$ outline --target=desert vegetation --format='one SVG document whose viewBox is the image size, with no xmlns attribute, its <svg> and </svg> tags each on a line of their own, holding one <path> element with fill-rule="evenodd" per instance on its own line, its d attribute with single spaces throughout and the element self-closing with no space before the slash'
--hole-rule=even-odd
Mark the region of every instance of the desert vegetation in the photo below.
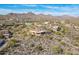
<svg viewBox="0 0 79 59">
<path fill-rule="evenodd" d="M 62 54 L 67 55 L 71 55 L 75 54 L 78 55 L 79 53 L 79 17 L 65 16 L 57 16 L 45 15 L 41 14 L 37 15 L 32 13 L 23 14 L 19 14 L 11 13 L 10 14 L 4 15 L 0 15 L 0 54 L 3 55 L 1 54 L 10 55 L 64 55 Z"/>
</svg>

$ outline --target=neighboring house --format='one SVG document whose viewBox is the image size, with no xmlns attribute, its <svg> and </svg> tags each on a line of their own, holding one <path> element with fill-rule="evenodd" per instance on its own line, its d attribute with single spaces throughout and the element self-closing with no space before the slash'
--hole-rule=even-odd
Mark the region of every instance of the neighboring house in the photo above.
<svg viewBox="0 0 79 59">
<path fill-rule="evenodd" d="M 55 24 L 52 28 L 53 31 L 57 31 L 57 30 L 59 26 L 56 25 Z"/>
<path fill-rule="evenodd" d="M 53 25 L 50 29 L 55 32 L 62 31 L 64 30 L 63 27 L 57 25 Z"/>
<path fill-rule="evenodd" d="M 45 30 L 41 30 L 37 29 L 39 30 L 30 30 L 30 33 L 34 35 L 37 35 L 38 36 L 42 34 L 46 34 L 48 32 Z"/>
</svg>

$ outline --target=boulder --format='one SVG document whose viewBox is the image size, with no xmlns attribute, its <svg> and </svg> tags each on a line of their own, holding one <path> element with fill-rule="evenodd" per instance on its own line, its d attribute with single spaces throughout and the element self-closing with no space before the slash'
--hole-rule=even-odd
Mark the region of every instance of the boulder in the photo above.
<svg viewBox="0 0 79 59">
<path fill-rule="evenodd" d="M 0 47 L 4 45 L 5 44 L 5 40 L 1 39 L 0 40 Z"/>
</svg>

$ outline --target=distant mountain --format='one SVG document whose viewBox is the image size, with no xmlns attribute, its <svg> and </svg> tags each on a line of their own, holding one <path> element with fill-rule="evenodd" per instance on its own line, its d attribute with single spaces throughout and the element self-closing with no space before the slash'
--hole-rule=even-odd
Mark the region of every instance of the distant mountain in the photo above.
<svg viewBox="0 0 79 59">
<path fill-rule="evenodd" d="M 59 16 L 55 16 L 49 15 L 39 14 L 37 15 L 31 12 L 27 13 L 10 13 L 6 15 L 0 15 L 0 20 L 13 20 L 18 21 L 16 20 L 21 21 L 34 21 L 47 20 L 56 20 L 54 19 L 59 20 L 63 20 L 61 19 L 66 20 L 74 20 L 72 19 L 78 20 L 79 18 L 79 17 L 71 16 L 67 15 Z"/>
</svg>

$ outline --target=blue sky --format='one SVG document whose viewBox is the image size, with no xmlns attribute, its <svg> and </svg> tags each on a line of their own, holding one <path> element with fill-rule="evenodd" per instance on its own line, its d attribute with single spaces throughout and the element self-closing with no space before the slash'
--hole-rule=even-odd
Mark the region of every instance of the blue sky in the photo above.
<svg viewBox="0 0 79 59">
<path fill-rule="evenodd" d="M 0 4 L 0 14 L 4 14 L 13 13 L 23 13 L 32 12 L 36 14 L 45 14 L 48 15 L 46 14 L 57 15 L 78 15 L 79 17 L 79 4 Z"/>
</svg>

